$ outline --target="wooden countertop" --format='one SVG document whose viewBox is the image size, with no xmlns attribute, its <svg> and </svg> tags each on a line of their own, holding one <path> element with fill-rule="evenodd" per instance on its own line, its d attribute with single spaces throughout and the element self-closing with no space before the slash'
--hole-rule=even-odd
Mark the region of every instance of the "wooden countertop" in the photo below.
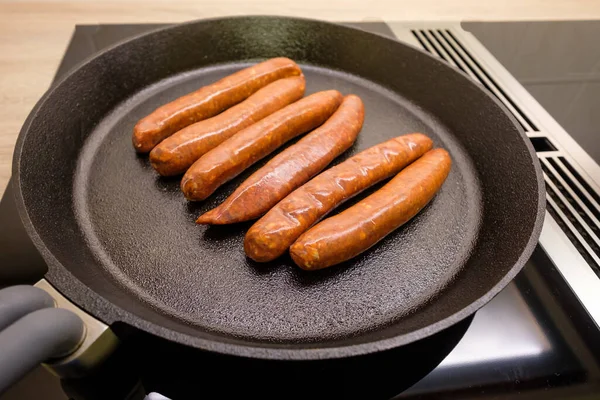
<svg viewBox="0 0 600 400">
<path fill-rule="evenodd" d="M 308 0 L 296 1 L 272 0 L 154 1 L 129 0 L 113 1 L 36 1 L 2 0 L 0 4 L 0 194 L 4 192 L 10 176 L 12 153 L 17 136 L 23 122 L 33 106 L 47 88 L 51 81 L 76 24 L 119 23 L 154 23 L 177 22 L 219 16 L 253 14 L 288 15 L 339 21 L 385 20 L 390 21 L 526 20 L 563 19 L 600 19 L 600 2 L 593 0 L 527 0 L 508 0 L 489 2 L 478 0 L 445 1 L 441 0 L 327 0 Z"/>
</svg>

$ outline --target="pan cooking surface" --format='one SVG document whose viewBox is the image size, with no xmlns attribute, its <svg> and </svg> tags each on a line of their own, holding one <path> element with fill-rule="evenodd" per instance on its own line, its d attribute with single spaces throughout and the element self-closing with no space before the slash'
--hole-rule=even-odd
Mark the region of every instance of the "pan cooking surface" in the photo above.
<svg viewBox="0 0 600 400">
<path fill-rule="evenodd" d="M 226 64 L 219 67 L 198 69 L 157 83 L 122 104 L 100 122 L 87 139 L 77 163 L 73 196 L 77 222 L 103 274 L 126 294 L 135 296 L 163 314 L 191 327 L 260 342 L 324 341 L 349 337 L 400 321 L 409 314 L 415 313 L 453 285 L 453 279 L 464 266 L 478 236 L 483 206 L 481 189 L 473 163 L 452 132 L 426 112 L 395 93 L 359 77 L 315 66 L 301 65 L 307 79 L 307 95 L 321 90 L 336 89 L 345 94 L 353 93 L 361 97 L 365 105 L 366 119 L 356 144 L 333 163 L 338 162 L 371 146 L 405 133 L 422 132 L 434 139 L 434 146 L 447 148 L 454 160 L 451 173 L 437 196 L 418 216 L 362 255 L 342 265 L 317 272 L 302 271 L 286 256 L 267 264 L 257 264 L 244 256 L 243 236 L 252 223 L 215 227 L 198 226 L 194 222 L 198 215 L 216 206 L 268 158 L 224 186 L 204 202 L 188 203 L 179 190 L 179 178 L 160 178 L 151 167 L 146 156 L 137 156 L 131 144 L 131 135 L 134 124 L 158 106 L 216 80 L 249 64 Z M 349 201 L 338 212 L 353 202 Z"/>
</svg>

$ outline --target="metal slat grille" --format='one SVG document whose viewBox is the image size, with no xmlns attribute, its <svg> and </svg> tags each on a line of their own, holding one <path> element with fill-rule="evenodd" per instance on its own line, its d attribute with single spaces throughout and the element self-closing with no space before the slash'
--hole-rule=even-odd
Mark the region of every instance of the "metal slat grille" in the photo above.
<svg viewBox="0 0 600 400">
<path fill-rule="evenodd" d="M 600 229 L 600 225 L 594 214 L 572 190 L 569 186 L 565 186 L 559 177 L 560 176 L 551 166 L 548 160 L 542 159 L 542 167 L 544 171 L 544 178 L 546 183 L 548 208 L 551 213 L 559 225 L 585 259 L 596 274 L 600 277 L 600 241 L 599 237 Z"/>
<path fill-rule="evenodd" d="M 501 101 L 511 112 L 526 132 L 537 132 L 538 128 L 532 121 L 516 104 L 505 92 L 500 86 L 483 68 L 480 64 L 456 38 L 450 30 L 412 30 L 411 32 L 425 50 L 439 57 L 443 60 L 463 71 L 473 79 L 480 83 Z"/>
</svg>

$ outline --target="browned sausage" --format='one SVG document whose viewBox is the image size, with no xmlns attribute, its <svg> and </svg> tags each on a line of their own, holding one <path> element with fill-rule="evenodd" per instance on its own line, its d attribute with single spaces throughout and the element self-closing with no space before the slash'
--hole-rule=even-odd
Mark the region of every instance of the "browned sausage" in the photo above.
<svg viewBox="0 0 600 400">
<path fill-rule="evenodd" d="M 300 236 L 290 249 L 291 257 L 299 267 L 306 270 L 315 270 L 328 267 L 350 259 L 365 251 L 416 215 L 434 196 L 441 187 L 449 173 L 451 166 L 450 155 L 444 149 L 436 149 L 430 151 L 402 171 L 388 183 L 376 192 L 339 214 L 326 219 L 316 225 Z"/>
<path fill-rule="evenodd" d="M 236 176 L 248 167 L 272 152 L 286 142 L 299 135 L 315 128 L 323 123 L 339 106 L 343 97 L 337 90 L 330 90 L 316 93 L 300 100 L 274 113 L 260 121 L 241 131 L 204 155 L 193 164 L 183 177 L 181 184 L 181 188 L 187 200 L 203 200 L 215 191 L 218 187 Z"/>
<path fill-rule="evenodd" d="M 272 260 L 283 254 L 300 235 L 339 204 L 378 182 L 393 175 L 431 149 L 433 143 L 426 135 L 415 133 L 394 138 L 366 150 L 320 174 L 290 194 L 268 212 L 250 228 L 245 237 L 244 245 L 246 254 L 255 261 L 264 262 Z"/>
<path fill-rule="evenodd" d="M 146 153 L 165 138 L 184 127 L 215 115 L 247 98 L 264 86 L 281 78 L 300 75 L 302 74 L 298 65 L 288 58 L 274 58 L 237 72 L 222 79 L 212 84 L 201 88 L 156 109 L 149 115 L 143 118 L 135 125 L 133 135 L 133 145 L 137 152 Z"/>
<path fill-rule="evenodd" d="M 364 118 L 364 107 L 360 98 L 354 95 L 350 95 L 345 97 L 342 103 L 333 115 L 321 126 L 303 138 L 297 143 L 276 156 L 239 186 L 220 206 L 206 213 L 198 218 L 197 223 L 208 224 L 230 224 L 254 219 L 264 214 L 288 194 L 324 169 L 333 159 L 345 151 L 354 143 L 362 126 Z"/>
<path fill-rule="evenodd" d="M 194 162 L 204 154 L 238 132 L 278 110 L 298 100 L 303 96 L 305 88 L 305 80 L 303 76 L 279 79 L 264 87 L 239 104 L 234 106 L 211 118 L 196 123 L 186 127 L 160 142 L 150 153 L 150 161 L 152 165 L 159 174 L 165 176 L 171 176 L 184 173 Z"/>
</svg>

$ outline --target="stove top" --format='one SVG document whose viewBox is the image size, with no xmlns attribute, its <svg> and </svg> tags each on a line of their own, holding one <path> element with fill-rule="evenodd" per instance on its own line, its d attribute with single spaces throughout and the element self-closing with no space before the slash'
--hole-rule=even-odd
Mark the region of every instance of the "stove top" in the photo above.
<svg viewBox="0 0 600 400">
<path fill-rule="evenodd" d="M 414 386 L 395 397 L 399 399 L 460 398 L 567 398 L 592 396 L 600 391 L 600 302 L 597 295 L 600 291 L 600 222 L 600 166 L 600 142 L 594 140 L 599 118 L 593 111 L 600 102 L 600 49 L 594 45 L 600 31 L 600 22 L 511 23 L 417 23 L 356 23 L 358 27 L 394 37 L 422 48 L 465 72 L 493 93 L 511 110 L 530 138 L 541 160 L 547 186 L 548 211 L 540 243 L 524 270 L 498 296 L 476 314 L 464 337 L 440 365 Z M 11 229 L 4 229 L 0 237 L 0 279 L 1 284 L 34 283 L 44 274 L 45 265 L 21 228 L 9 185 L 0 204 L 0 222 Z M 63 383 L 42 368 L 38 368 L 2 396 L 0 400 L 45 398 L 50 399 L 83 399 L 98 398 L 103 382 Z M 60 77 L 78 62 L 103 48 L 123 39 L 160 26 L 156 25 L 100 25 L 96 26 L 77 26 L 56 77 Z M 142 383 L 135 382 L 125 391 L 129 399 L 139 399 L 157 387 L 147 379 Z M 405 364 L 412 360 L 397 360 Z"/>
</svg>

